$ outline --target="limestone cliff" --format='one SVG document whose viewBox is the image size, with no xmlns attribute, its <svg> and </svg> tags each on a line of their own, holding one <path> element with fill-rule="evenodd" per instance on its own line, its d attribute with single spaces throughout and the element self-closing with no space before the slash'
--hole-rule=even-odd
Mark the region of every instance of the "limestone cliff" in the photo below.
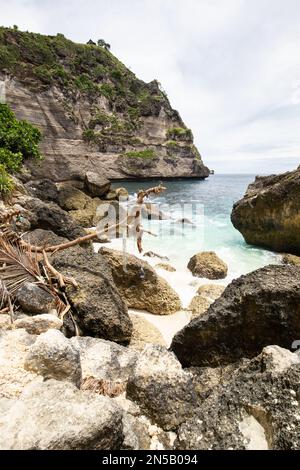
<svg viewBox="0 0 300 470">
<path fill-rule="evenodd" d="M 94 44 L 76 44 L 66 39 L 63 35 L 47 36 L 0 27 L 0 78 L 5 84 L 6 99 L 19 118 L 28 120 L 40 128 L 43 134 L 42 153 L 45 159 L 39 164 L 27 163 L 32 178 L 39 179 L 47 177 L 57 181 L 82 179 L 87 171 L 91 170 L 110 179 L 181 177 L 207 178 L 209 170 L 203 165 L 200 154 L 194 145 L 192 132 L 186 127 L 177 111 L 173 110 L 165 94 L 157 81 L 146 84 L 140 80 L 105 48 Z"/>
<path fill-rule="evenodd" d="M 239 201 L 234 205 L 231 217 L 232 223 L 242 234 L 247 242 L 251 244 L 258 245 L 277 251 L 300 254 L 300 167 L 294 171 L 279 175 L 273 175 L 265 177 L 257 177 L 254 183 L 249 186 L 244 198 Z"/>
</svg>

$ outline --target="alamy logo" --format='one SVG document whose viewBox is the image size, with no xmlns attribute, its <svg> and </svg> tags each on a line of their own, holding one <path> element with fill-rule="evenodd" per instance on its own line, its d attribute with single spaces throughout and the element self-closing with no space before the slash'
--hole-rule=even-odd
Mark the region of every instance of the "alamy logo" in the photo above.
<svg viewBox="0 0 300 470">
<path fill-rule="evenodd" d="M 293 342 L 292 345 L 292 349 L 295 350 L 299 350 L 300 348 L 300 340 L 297 340 Z"/>
<path fill-rule="evenodd" d="M 2 104 L 6 102 L 5 85 L 5 81 L 0 81 L 0 103 L 2 103 Z"/>
</svg>

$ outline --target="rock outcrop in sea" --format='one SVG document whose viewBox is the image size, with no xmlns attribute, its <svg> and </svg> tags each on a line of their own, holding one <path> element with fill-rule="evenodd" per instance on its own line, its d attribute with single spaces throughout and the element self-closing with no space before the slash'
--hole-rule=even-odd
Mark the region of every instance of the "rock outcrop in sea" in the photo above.
<svg viewBox="0 0 300 470">
<path fill-rule="evenodd" d="M 273 175 L 265 177 L 257 177 L 254 183 L 249 186 L 243 199 L 242 199 L 234 205 L 231 218 L 233 224 L 243 235 L 247 243 L 268 248 L 275 251 L 290 253 L 300 255 L 300 166 L 297 170 L 279 175 Z"/>
</svg>

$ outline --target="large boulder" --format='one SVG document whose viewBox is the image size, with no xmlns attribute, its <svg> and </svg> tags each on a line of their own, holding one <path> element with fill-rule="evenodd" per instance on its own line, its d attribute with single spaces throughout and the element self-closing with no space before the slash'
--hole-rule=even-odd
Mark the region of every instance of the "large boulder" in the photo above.
<svg viewBox="0 0 300 470">
<path fill-rule="evenodd" d="M 300 167 L 294 171 L 279 175 L 275 175 L 264 177 L 257 177 L 254 183 L 249 186 L 244 198 L 239 201 L 234 205 L 231 218 L 233 224 L 243 235 L 247 243 L 266 247 L 276 251 L 281 251 L 300 255 Z"/>
<path fill-rule="evenodd" d="M 259 356 L 250 361 L 246 361 L 237 369 L 212 389 L 210 395 L 200 405 L 194 416 L 186 421 L 179 429 L 176 444 L 177 449 L 184 450 L 274 450 L 298 450 L 300 446 L 299 424 L 300 362 L 299 356 L 277 346 L 270 346 L 265 348 Z"/>
<path fill-rule="evenodd" d="M 75 278 L 78 284 L 77 288 L 69 285 L 66 290 L 66 294 L 72 306 L 72 310 L 74 318 L 82 334 L 85 335 L 102 338 L 122 343 L 130 341 L 132 330 L 132 324 L 128 315 L 127 308 L 118 291 L 114 284 L 110 270 L 105 260 L 101 255 L 77 248 L 77 249 L 69 249 L 58 253 L 52 257 L 52 264 L 63 274 Z M 66 321 L 69 317 L 68 313 L 65 317 Z"/>
<path fill-rule="evenodd" d="M 111 184 L 109 180 L 103 176 L 100 175 L 91 171 L 88 171 L 85 176 L 85 187 L 88 193 L 89 194 L 93 197 L 99 197 L 104 195 L 109 191 Z"/>
<path fill-rule="evenodd" d="M 172 353 L 168 352 L 165 348 L 155 345 L 147 345 L 139 355 L 132 375 L 129 379 L 127 386 L 127 397 L 138 403 L 142 411 L 165 430 L 174 430 L 190 416 L 194 413 L 197 404 L 196 393 L 189 373 L 183 371 L 180 364 Z"/>
<path fill-rule="evenodd" d="M 43 179 L 41 180 L 31 181 L 26 184 L 25 186 L 26 188 L 32 196 L 40 199 L 44 201 L 47 201 L 58 202 L 58 190 L 56 184 L 52 181 L 48 179 Z"/>
<path fill-rule="evenodd" d="M 77 188 L 69 185 L 65 185 L 60 188 L 58 195 L 58 203 L 62 209 L 69 211 L 74 210 L 84 209 L 91 200 L 91 198 L 84 193 L 84 192 Z"/>
<path fill-rule="evenodd" d="M 70 339 L 71 343 L 80 353 L 82 372 L 82 388 L 93 390 L 101 388 L 107 395 L 111 391 L 113 396 L 114 391 L 119 390 L 123 393 L 126 389 L 128 377 L 132 374 L 135 364 L 138 355 L 133 351 L 127 348 L 112 342 L 96 338 L 88 337 L 81 337 L 77 336 Z"/>
<path fill-rule="evenodd" d="M 70 215 L 53 202 L 45 202 L 39 199 L 26 197 L 23 202 L 27 209 L 31 212 L 32 216 L 30 221 L 32 229 L 38 228 L 52 231 L 59 236 L 72 240 L 85 235 L 84 230 L 76 224 Z"/>
<path fill-rule="evenodd" d="M 158 276 L 153 268 L 146 262 L 132 255 L 126 254 L 126 266 L 124 263 L 124 257 L 122 252 L 103 247 L 100 250 L 101 255 L 105 258 L 111 268 L 113 277 L 116 285 L 121 295 L 127 303 L 128 307 L 145 310 L 151 313 L 159 315 L 165 315 L 173 313 L 181 309 L 181 302 L 178 295 L 169 285 L 166 281 Z"/>
<path fill-rule="evenodd" d="M 171 347 L 183 365 L 214 366 L 231 363 L 245 357 L 251 358 L 260 353 L 264 346 L 275 344 L 290 349 L 294 340 L 300 337 L 300 269 L 293 266 L 268 266 L 233 281 L 226 289 L 220 298 L 213 303 L 206 312 L 190 322 L 186 327 L 175 335 Z"/>
<path fill-rule="evenodd" d="M 227 276 L 228 268 L 226 264 L 213 252 L 200 252 L 192 257 L 189 262 L 187 267 L 192 273 L 195 277 L 205 278 L 213 280 L 218 279 L 223 279 Z"/>
<path fill-rule="evenodd" d="M 0 418 L 0 449 L 5 450 L 103 450 L 120 449 L 123 440 L 122 423 L 122 413 L 120 409 L 111 399 L 88 392 L 81 391 L 69 382 L 58 382 L 52 379 L 39 384 L 31 384 L 26 388 L 21 396 Z"/>
<path fill-rule="evenodd" d="M 51 329 L 39 336 L 35 342 L 29 349 L 25 358 L 24 365 L 25 369 L 43 376 L 46 379 L 52 378 L 57 380 L 70 381 L 79 387 L 81 382 L 81 367 L 79 350 L 60 332 L 54 329 Z"/>
</svg>

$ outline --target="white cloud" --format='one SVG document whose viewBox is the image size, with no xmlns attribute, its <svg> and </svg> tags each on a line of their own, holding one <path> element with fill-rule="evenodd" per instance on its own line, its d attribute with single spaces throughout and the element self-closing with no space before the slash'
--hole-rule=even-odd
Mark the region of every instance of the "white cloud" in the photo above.
<svg viewBox="0 0 300 470">
<path fill-rule="evenodd" d="M 300 161 L 300 91 L 300 57 L 299 53 L 300 31 L 299 26 L 300 4 L 298 0 L 187 0 L 82 0 L 12 0 L 8 3 L 0 0 L 1 22 L 6 25 L 18 24 L 21 29 L 29 29 L 48 34 L 61 32 L 77 42 L 85 42 L 90 38 L 104 38 L 111 43 L 113 52 L 141 78 L 147 81 L 157 78 L 166 90 L 174 107 L 178 109 L 186 122 L 193 130 L 196 142 L 206 163 L 220 172 L 227 171 L 275 172 L 295 167 Z"/>
</svg>

